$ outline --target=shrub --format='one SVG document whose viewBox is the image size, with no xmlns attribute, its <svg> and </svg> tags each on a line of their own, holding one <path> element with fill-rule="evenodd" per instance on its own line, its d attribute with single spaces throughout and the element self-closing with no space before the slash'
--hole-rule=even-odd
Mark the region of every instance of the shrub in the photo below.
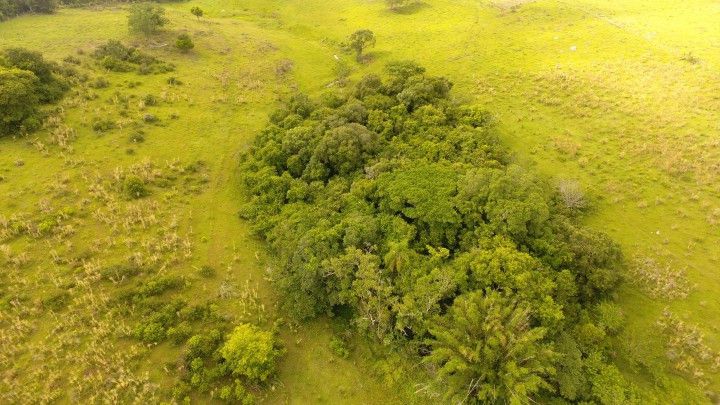
<svg viewBox="0 0 720 405">
<path fill-rule="evenodd" d="M 158 104 L 158 100 L 157 97 L 151 94 L 148 94 L 143 97 L 143 103 L 147 106 L 154 106 Z"/>
<path fill-rule="evenodd" d="M 96 89 L 100 89 L 109 87 L 110 83 L 108 80 L 103 77 L 97 77 L 96 79 L 89 84 L 89 86 Z"/>
<path fill-rule="evenodd" d="M 198 21 L 204 14 L 204 12 L 200 7 L 196 6 L 193 6 L 190 11 L 192 12 L 190 13 L 197 17 Z"/>
<path fill-rule="evenodd" d="M 107 119 L 95 118 L 92 125 L 92 129 L 96 132 L 106 132 L 115 128 L 116 126 L 115 122 L 109 119 Z"/>
<path fill-rule="evenodd" d="M 140 130 L 137 130 L 131 134 L 129 138 L 130 142 L 136 143 L 140 143 L 144 142 L 145 138 L 144 136 L 144 132 Z"/>
<path fill-rule="evenodd" d="M 164 15 L 165 11 L 162 7 L 153 5 L 149 3 L 132 4 L 128 17 L 128 25 L 131 33 L 136 34 L 141 34 L 148 36 L 154 34 L 165 25 L 168 21 Z"/>
<path fill-rule="evenodd" d="M 202 265 L 198 271 L 198 272 L 202 277 L 207 278 L 211 278 L 215 276 L 216 272 L 214 268 L 208 265 Z"/>
<path fill-rule="evenodd" d="M 141 198 L 148 195 L 148 191 L 145 186 L 145 184 L 139 177 L 135 176 L 129 176 L 124 179 L 123 185 L 123 191 L 126 197 L 130 199 L 136 199 Z"/>
<path fill-rule="evenodd" d="M 166 330 L 161 324 L 156 322 L 153 322 L 148 324 L 141 324 L 137 326 L 133 334 L 135 338 L 142 341 L 146 343 L 158 343 L 164 340 L 166 336 Z"/>
<path fill-rule="evenodd" d="M 39 125 L 38 110 L 40 100 L 36 91 L 38 80 L 36 76 L 30 71 L 17 69 L 6 69 L 0 68 L 0 136 L 7 135 L 19 132 L 23 129 L 33 129 Z"/>
<path fill-rule="evenodd" d="M 156 58 L 141 52 L 136 47 L 128 47 L 116 40 L 109 40 L 108 42 L 100 46 L 93 51 L 92 57 L 97 60 L 99 65 L 108 70 L 118 72 L 127 72 L 136 71 L 141 74 L 158 73 L 164 73 L 174 70 L 174 66 L 166 63 Z"/>
<path fill-rule="evenodd" d="M 233 375 L 244 377 L 252 381 L 262 382 L 275 372 L 276 361 L 281 354 L 280 350 L 277 346 L 272 332 L 264 331 L 255 326 L 248 324 L 240 324 L 230 334 L 220 350 L 220 354 L 226 362 Z"/>
<path fill-rule="evenodd" d="M 175 43 L 175 47 L 184 53 L 188 52 L 194 48 L 194 44 L 191 38 L 188 34 L 184 33 L 178 36 Z"/>
</svg>

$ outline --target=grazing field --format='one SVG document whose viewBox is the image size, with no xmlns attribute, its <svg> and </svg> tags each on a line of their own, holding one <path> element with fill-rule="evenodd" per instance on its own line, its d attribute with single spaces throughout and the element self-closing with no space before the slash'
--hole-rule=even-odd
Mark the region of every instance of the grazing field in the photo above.
<svg viewBox="0 0 720 405">
<path fill-rule="evenodd" d="M 214 315 L 187 321 L 192 334 L 249 321 L 269 330 L 276 325 L 286 353 L 270 388 L 256 394 L 267 403 L 387 403 L 426 402 L 410 377 L 392 374 L 398 358 L 359 338 L 346 338 L 351 355 L 339 357 L 336 342 L 342 331 L 334 321 L 322 319 L 303 325 L 276 321 L 282 317 L 268 273 L 276 264 L 237 213 L 246 196 L 240 186 L 239 157 L 265 125 L 279 102 L 297 90 L 313 95 L 337 86 L 346 73 L 352 81 L 395 60 L 413 60 L 454 83 L 453 93 L 459 100 L 485 108 L 494 115 L 501 139 L 508 144 L 520 166 L 537 169 L 562 189 L 580 193 L 589 206 L 586 225 L 609 234 L 624 248 L 627 279 L 616 297 L 626 318 L 625 330 L 612 342 L 615 360 L 625 374 L 658 403 L 718 403 L 720 388 L 720 79 L 720 6 L 714 1 L 633 0 L 614 2 L 593 0 L 481 1 L 429 0 L 392 12 L 381 1 L 265 0 L 196 1 L 164 4 L 170 23 L 158 36 L 148 39 L 127 34 L 127 7 L 63 8 L 53 15 L 28 15 L 0 22 L 0 48 L 20 46 L 42 52 L 45 58 L 70 65 L 88 79 L 71 89 L 41 129 L 23 138 L 0 138 L 0 402 L 155 401 L 168 398 L 182 372 L 182 348 L 167 342 L 155 344 L 147 326 L 157 321 L 152 314 L 167 305 L 209 308 Z M 175 66 L 172 72 L 149 74 L 109 72 L 99 66 L 92 51 L 113 38 Z M 374 31 L 377 41 L 360 64 L 340 46 L 350 33 L 362 28 Z M 184 55 L 171 45 L 180 31 L 191 34 L 196 48 Z M 146 198 L 132 199 L 132 179 L 139 179 Z M 206 14 L 197 19 L 188 10 L 197 4 Z M 134 268 L 120 266 L 131 257 Z"/>
</svg>

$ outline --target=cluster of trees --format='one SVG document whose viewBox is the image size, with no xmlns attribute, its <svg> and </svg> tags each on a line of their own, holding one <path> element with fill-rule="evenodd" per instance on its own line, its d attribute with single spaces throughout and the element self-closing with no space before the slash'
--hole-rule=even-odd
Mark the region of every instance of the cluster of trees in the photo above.
<svg viewBox="0 0 720 405">
<path fill-rule="evenodd" d="M 20 133 L 26 130 L 32 130 L 39 126 L 41 118 L 39 110 L 41 105 L 54 102 L 60 99 L 69 88 L 67 81 L 59 74 L 59 69 L 56 64 L 46 61 L 40 53 L 31 51 L 21 48 L 9 48 L 0 52 L 0 136 Z"/>
<path fill-rule="evenodd" d="M 451 83 L 445 78 L 426 75 L 423 68 L 409 61 L 388 64 L 384 78 L 369 74 L 345 93 L 326 93 L 317 102 L 299 94 L 291 98 L 285 107 L 275 112 L 243 161 L 244 183 L 252 198 L 241 212 L 278 255 L 281 267 L 273 275 L 282 294 L 284 311 L 299 319 L 350 313 L 357 328 L 386 344 L 400 345 L 419 355 L 435 372 L 449 399 L 459 401 L 524 403 L 531 400 L 590 401 L 611 404 L 633 401 L 637 393 L 610 361 L 610 338 L 622 329 L 622 314 L 610 299 L 620 280 L 621 251 L 607 236 L 576 225 L 576 210 L 566 206 L 553 187 L 510 161 L 508 153 L 495 138 L 490 114 L 473 107 L 456 103 L 450 98 Z"/>
<path fill-rule="evenodd" d="M 106 268 L 101 272 L 103 281 L 110 282 L 123 292 L 118 296 L 119 309 L 130 314 L 140 313 L 141 318 L 132 332 L 132 337 L 146 344 L 154 345 L 166 342 L 182 348 L 182 355 L 177 368 L 178 373 L 171 394 L 177 401 L 188 402 L 191 396 L 198 393 L 216 395 L 221 399 L 233 403 L 252 404 L 256 395 L 275 375 L 277 362 L 284 352 L 278 342 L 274 331 L 266 330 L 248 323 L 241 323 L 232 328 L 229 320 L 217 311 L 217 305 L 211 302 L 192 305 L 178 297 L 170 299 L 167 295 L 184 287 L 187 281 L 179 277 L 171 276 L 148 278 L 144 277 L 149 271 L 131 264 L 122 264 Z M 203 277 L 213 277 L 214 271 L 211 267 L 203 266 Z M 133 280 L 137 283 L 134 288 L 122 290 L 123 284 Z M 48 304 L 59 305 L 60 296 Z"/>
<path fill-rule="evenodd" d="M 56 0 L 0 0 L 0 21 L 11 18 L 24 13 L 52 13 L 56 8 Z"/>
</svg>

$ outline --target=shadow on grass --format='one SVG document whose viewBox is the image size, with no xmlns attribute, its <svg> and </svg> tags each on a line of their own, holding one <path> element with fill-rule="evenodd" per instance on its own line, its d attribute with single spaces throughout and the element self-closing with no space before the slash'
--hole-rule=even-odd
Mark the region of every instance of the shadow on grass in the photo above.
<svg viewBox="0 0 720 405">
<path fill-rule="evenodd" d="M 432 7 L 430 4 L 420 1 L 408 4 L 404 6 L 394 8 L 389 10 L 391 13 L 403 15 L 408 15 L 416 13 L 426 8 Z"/>
</svg>

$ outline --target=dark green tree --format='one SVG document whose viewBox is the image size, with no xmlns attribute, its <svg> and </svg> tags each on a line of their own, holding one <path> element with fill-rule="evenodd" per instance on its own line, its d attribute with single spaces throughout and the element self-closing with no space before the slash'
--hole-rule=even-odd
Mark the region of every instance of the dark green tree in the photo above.
<svg viewBox="0 0 720 405">
<path fill-rule="evenodd" d="M 361 29 L 351 34 L 348 38 L 347 42 L 348 48 L 354 51 L 356 55 L 356 58 L 359 62 L 362 58 L 363 52 L 366 48 L 370 46 L 374 46 L 376 41 L 374 33 L 370 30 L 366 29 Z"/>
<path fill-rule="evenodd" d="M 433 338 L 429 341 L 433 351 L 425 360 L 439 365 L 439 376 L 447 385 L 447 395 L 455 401 L 470 398 L 481 403 L 497 403 L 520 404 L 528 403 L 534 394 L 545 388 L 550 388 L 547 378 L 555 373 L 553 363 L 556 356 L 543 340 L 546 332 L 544 328 L 530 326 L 529 319 L 530 309 L 525 305 L 494 291 L 476 291 L 457 298 L 447 314 L 437 320 L 430 328 Z"/>
</svg>

